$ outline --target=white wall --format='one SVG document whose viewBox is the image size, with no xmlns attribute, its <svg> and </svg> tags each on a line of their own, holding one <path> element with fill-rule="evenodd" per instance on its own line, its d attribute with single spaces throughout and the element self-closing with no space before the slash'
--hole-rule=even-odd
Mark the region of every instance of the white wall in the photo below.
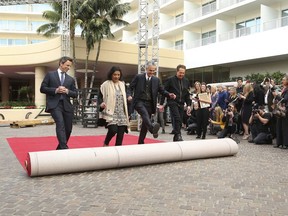
<svg viewBox="0 0 288 216">
<path fill-rule="evenodd" d="M 189 68 L 195 68 L 236 62 L 254 59 L 264 58 L 288 54 L 288 42 L 287 44 L 288 27 L 283 27 L 277 29 L 263 32 L 226 41 L 221 42 L 184 51 L 184 61 L 188 69 Z M 193 56 L 195 57 L 191 60 L 186 59 L 187 56 Z"/>
<path fill-rule="evenodd" d="M 230 68 L 230 77 L 239 77 L 237 76 L 244 77 L 252 73 L 255 74 L 259 73 L 261 74 L 265 73 L 264 74 L 268 73 L 271 74 L 275 72 L 279 71 L 283 73 L 288 73 L 288 61 L 286 60 L 282 61 L 270 62 L 264 62 L 260 64 L 244 65 Z"/>
</svg>

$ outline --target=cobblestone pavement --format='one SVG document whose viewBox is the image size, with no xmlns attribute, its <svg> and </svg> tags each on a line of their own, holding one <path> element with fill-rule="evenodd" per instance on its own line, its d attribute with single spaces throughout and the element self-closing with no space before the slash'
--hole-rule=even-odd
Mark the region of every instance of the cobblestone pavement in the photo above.
<svg viewBox="0 0 288 216">
<path fill-rule="evenodd" d="M 226 215 L 264 216 L 269 215 L 273 216 L 288 215 L 288 150 L 275 149 L 270 145 L 254 145 L 242 140 L 239 146 L 239 153 L 235 156 L 210 159 L 195 160 L 180 162 L 116 169 L 60 175 L 29 178 L 15 157 L 8 144 L 6 138 L 10 137 L 55 136 L 55 125 L 39 125 L 35 127 L 17 129 L 8 127 L 0 127 L 0 216 L 13 215 L 79 215 L 83 216 L 122 215 L 172 216 L 185 215 L 199 215 L 203 216 Z M 80 125 L 75 125 L 72 135 L 98 135 L 107 133 L 105 128 L 84 128 Z M 173 136 L 169 134 L 160 134 L 158 139 L 171 141 Z M 184 140 L 194 140 L 196 136 L 183 134 Z M 165 131 L 170 132 L 172 127 L 167 127 Z M 130 132 L 135 135 L 139 132 Z M 216 137 L 208 136 L 208 139 Z M 153 138 L 149 133 L 148 137 Z"/>
</svg>

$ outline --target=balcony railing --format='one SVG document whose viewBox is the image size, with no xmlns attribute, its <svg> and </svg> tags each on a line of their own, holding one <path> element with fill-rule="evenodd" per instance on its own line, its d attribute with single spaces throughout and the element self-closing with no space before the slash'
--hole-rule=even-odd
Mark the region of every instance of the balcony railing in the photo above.
<svg viewBox="0 0 288 216">
<path fill-rule="evenodd" d="M 184 15 L 180 15 L 182 16 L 179 16 L 173 19 L 171 19 L 165 22 L 165 24 L 162 24 L 160 27 L 160 31 L 163 31 L 174 27 L 182 24 L 185 22 L 184 19 Z"/>
<path fill-rule="evenodd" d="M 260 29 L 261 25 L 259 24 L 260 25 L 255 25 L 250 27 L 246 27 L 238 29 L 224 33 L 219 35 L 219 41 L 223 41 L 233 39 L 239 37 L 245 36 L 257 33 L 258 32 L 260 32 Z"/>
<path fill-rule="evenodd" d="M 283 18 L 276 19 L 263 23 L 263 31 L 271 30 L 274 29 L 286 26 L 288 26 L 288 15 L 287 17 L 283 17 Z"/>
<path fill-rule="evenodd" d="M 207 15 L 216 11 L 217 11 L 217 6 L 216 2 L 213 2 L 213 3 L 206 5 L 205 5 L 202 7 L 197 8 L 189 12 L 185 13 L 184 18 L 183 16 L 182 21 L 181 23 L 177 23 L 176 19 L 179 17 L 166 21 L 166 23 L 161 26 L 161 31 L 165 31 L 166 30 L 174 27 L 178 25 L 201 17 L 202 16 Z M 245 1 L 246 0 L 221 0 L 219 6 L 220 4 L 219 9 L 220 9 L 231 6 L 238 3 Z M 168 2 L 172 0 L 162 0 L 163 4 Z"/>
<path fill-rule="evenodd" d="M 208 45 L 216 42 L 216 36 L 210 36 L 212 37 L 202 38 L 204 39 L 195 40 L 186 44 L 186 49 L 196 48 L 197 47 Z"/>
<path fill-rule="evenodd" d="M 231 6 L 238 3 L 245 1 L 246 0 L 220 0 L 219 3 L 219 9 L 220 9 Z"/>
</svg>

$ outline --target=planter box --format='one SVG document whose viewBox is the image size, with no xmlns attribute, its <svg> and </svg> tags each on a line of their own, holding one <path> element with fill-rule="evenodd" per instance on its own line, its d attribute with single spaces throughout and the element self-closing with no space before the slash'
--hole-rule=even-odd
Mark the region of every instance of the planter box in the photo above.
<svg viewBox="0 0 288 216">
<path fill-rule="evenodd" d="M 0 120 L 11 121 L 16 121 L 28 119 L 33 119 L 37 118 L 39 114 L 43 112 L 43 110 L 42 108 L 34 109 L 26 109 L 16 108 L 14 109 L 0 109 Z"/>
</svg>

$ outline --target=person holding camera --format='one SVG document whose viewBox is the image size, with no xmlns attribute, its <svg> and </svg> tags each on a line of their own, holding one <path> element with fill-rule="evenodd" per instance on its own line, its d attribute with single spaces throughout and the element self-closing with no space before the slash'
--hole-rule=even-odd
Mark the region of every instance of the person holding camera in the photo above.
<svg viewBox="0 0 288 216">
<path fill-rule="evenodd" d="M 272 136 L 270 132 L 270 128 L 269 124 L 271 117 L 271 113 L 265 112 L 265 108 L 266 107 L 262 106 L 257 107 L 257 105 L 254 105 L 251 116 L 250 117 L 249 122 L 251 134 L 251 139 L 247 142 L 258 144 L 272 144 Z"/>
<path fill-rule="evenodd" d="M 234 104 L 233 103 L 229 103 L 231 104 L 228 104 L 228 108 L 224 111 L 224 115 L 221 121 L 225 123 L 224 129 L 219 133 L 218 138 L 224 138 L 228 136 L 231 137 L 231 135 L 235 133 L 237 128 L 237 123 L 239 115 L 238 114 Z"/>
</svg>

